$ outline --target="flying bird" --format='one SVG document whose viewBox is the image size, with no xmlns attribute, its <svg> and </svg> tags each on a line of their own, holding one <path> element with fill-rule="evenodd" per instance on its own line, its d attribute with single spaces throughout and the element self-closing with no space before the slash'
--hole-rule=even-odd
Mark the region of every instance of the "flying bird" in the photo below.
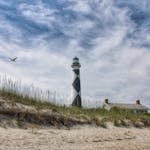
<svg viewBox="0 0 150 150">
<path fill-rule="evenodd" d="M 19 57 L 14 57 L 16 58 L 10 58 L 8 59 L 12 62 L 16 62 L 16 59 Z"/>
</svg>

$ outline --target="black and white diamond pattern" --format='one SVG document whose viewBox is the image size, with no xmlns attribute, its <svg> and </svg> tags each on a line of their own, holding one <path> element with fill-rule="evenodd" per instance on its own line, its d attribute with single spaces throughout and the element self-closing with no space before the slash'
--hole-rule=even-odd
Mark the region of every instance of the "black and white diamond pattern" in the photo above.
<svg viewBox="0 0 150 150">
<path fill-rule="evenodd" d="M 74 80 L 73 84 L 72 84 L 75 90 L 79 93 L 80 91 L 80 81 L 79 77 L 75 77 L 77 78 Z"/>
<path fill-rule="evenodd" d="M 81 107 L 82 106 L 81 99 L 81 93 L 80 89 L 81 91 L 80 80 L 80 70 L 79 69 L 75 69 L 73 70 L 74 74 L 74 80 L 72 84 L 74 92 L 74 98 L 72 104 L 74 106 Z"/>
</svg>

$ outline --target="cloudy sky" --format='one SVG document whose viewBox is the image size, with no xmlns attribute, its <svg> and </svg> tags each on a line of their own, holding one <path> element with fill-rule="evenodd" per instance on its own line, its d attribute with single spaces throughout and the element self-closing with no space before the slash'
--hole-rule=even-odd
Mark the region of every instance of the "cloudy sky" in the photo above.
<svg viewBox="0 0 150 150">
<path fill-rule="evenodd" d="M 0 74 L 4 73 L 28 84 L 34 83 L 34 85 L 44 89 L 49 89 L 60 93 L 67 94 L 71 94 L 71 86 L 73 75 L 70 65 L 71 65 L 73 56 L 78 56 L 82 65 L 81 72 L 82 95 L 83 101 L 90 100 L 93 104 L 97 101 L 102 101 L 106 98 L 118 102 L 128 102 L 133 103 L 136 99 L 140 99 L 145 104 L 150 106 L 150 5 L 149 0 L 0 0 Z M 10 57 L 14 57 L 16 56 L 20 59 L 15 63 L 10 63 L 8 59 Z"/>
</svg>

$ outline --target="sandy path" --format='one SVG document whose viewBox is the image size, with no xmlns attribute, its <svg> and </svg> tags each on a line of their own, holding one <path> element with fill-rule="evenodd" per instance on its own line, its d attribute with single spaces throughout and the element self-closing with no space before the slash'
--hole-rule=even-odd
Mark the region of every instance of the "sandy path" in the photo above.
<svg viewBox="0 0 150 150">
<path fill-rule="evenodd" d="M 8 128 L 9 129 L 0 128 L 0 150 L 101 150 L 99 149 L 106 150 L 150 150 L 150 129 L 143 129 L 129 128 L 131 129 L 123 128 L 119 128 L 113 127 L 109 129 L 100 128 L 92 127 L 84 126 L 86 127 L 77 127 L 73 129 L 69 130 L 61 129 L 62 130 L 56 129 L 39 129 L 41 130 L 35 129 L 33 130 L 29 129 L 25 130 Z"/>
</svg>

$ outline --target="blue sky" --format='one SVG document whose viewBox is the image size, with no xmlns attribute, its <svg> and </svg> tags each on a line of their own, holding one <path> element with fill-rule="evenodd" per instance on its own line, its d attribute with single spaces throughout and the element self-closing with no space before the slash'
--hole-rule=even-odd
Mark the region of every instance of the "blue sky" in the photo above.
<svg viewBox="0 0 150 150">
<path fill-rule="evenodd" d="M 0 0 L 0 73 L 5 73 L 22 81 L 28 84 L 33 83 L 37 86 L 45 89 L 47 88 L 53 91 L 57 91 L 68 95 L 71 91 L 72 75 L 72 71 L 70 66 L 72 62 L 72 58 L 75 56 L 79 56 L 82 65 L 81 72 L 82 96 L 84 101 L 90 100 L 93 105 L 97 101 L 102 101 L 106 98 L 118 102 L 128 102 L 133 103 L 136 99 L 140 99 L 145 104 L 150 106 L 150 49 L 150 5 L 149 0 L 110 0 L 31 0 L 26 1 L 24 0 Z M 17 62 L 13 64 L 8 61 L 8 57 L 12 56 L 18 56 L 19 58 Z"/>
</svg>

